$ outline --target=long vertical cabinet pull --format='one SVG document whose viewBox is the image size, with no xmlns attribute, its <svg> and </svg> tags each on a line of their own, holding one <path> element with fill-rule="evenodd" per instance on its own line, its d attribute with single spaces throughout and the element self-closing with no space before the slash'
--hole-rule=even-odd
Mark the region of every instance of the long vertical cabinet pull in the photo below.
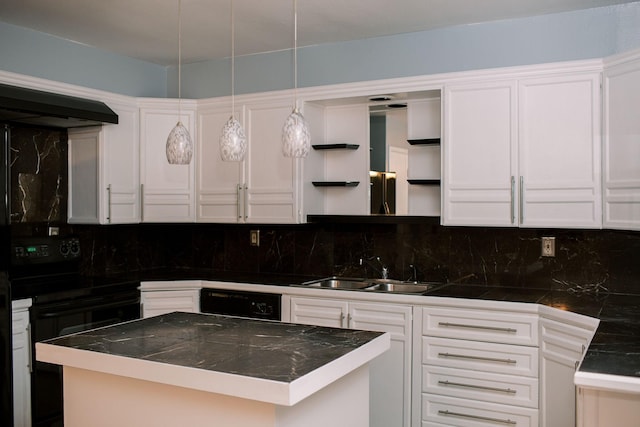
<svg viewBox="0 0 640 427">
<path fill-rule="evenodd" d="M 244 216 L 245 222 L 248 218 L 248 210 L 249 212 L 248 203 L 248 185 L 245 184 L 244 187 Z"/>
<path fill-rule="evenodd" d="M 112 188 L 110 183 L 107 187 L 107 205 L 108 203 L 107 210 L 107 223 L 111 224 L 112 220 L 111 216 L 112 216 L 111 206 L 112 204 Z"/>
<path fill-rule="evenodd" d="M 520 210 L 519 208 L 520 225 L 522 225 L 524 221 L 524 196 L 525 198 L 524 191 L 524 177 L 520 175 L 519 188 L 519 206 Z"/>
<path fill-rule="evenodd" d="M 242 198 L 242 191 L 243 187 L 242 184 L 238 184 L 237 187 L 237 213 L 238 221 L 240 221 L 243 217 L 241 208 Z"/>
<path fill-rule="evenodd" d="M 515 177 L 511 175 L 511 206 L 510 204 L 511 212 L 511 224 L 515 224 Z"/>
<path fill-rule="evenodd" d="M 144 184 L 140 184 L 140 208 L 141 218 L 141 222 L 144 222 Z"/>
</svg>

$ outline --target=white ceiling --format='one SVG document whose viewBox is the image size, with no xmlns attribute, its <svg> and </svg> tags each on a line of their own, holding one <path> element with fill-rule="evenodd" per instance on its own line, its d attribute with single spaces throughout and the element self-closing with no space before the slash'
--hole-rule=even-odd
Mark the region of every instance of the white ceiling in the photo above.
<svg viewBox="0 0 640 427">
<path fill-rule="evenodd" d="M 421 31 L 449 26 L 523 17 L 632 2 L 638 0 L 298 0 L 298 46 L 305 46 Z M 178 0 L 0 0 L 0 21 L 54 35 L 59 37 L 120 54 L 159 64 L 168 65 L 177 63 Z M 293 45 L 293 0 L 234 0 L 236 34 L 236 55 L 242 55 L 288 49 Z M 182 0 L 182 63 L 195 62 L 230 56 L 230 0 Z"/>
</svg>

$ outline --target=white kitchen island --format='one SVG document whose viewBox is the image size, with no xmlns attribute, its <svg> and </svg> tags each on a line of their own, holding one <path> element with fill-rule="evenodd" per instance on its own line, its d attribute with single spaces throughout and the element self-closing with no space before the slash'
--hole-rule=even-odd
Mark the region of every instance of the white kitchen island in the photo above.
<svg viewBox="0 0 640 427">
<path fill-rule="evenodd" d="M 75 334 L 36 344 L 36 360 L 63 366 L 65 427 L 158 426 L 309 427 L 324 426 L 365 427 L 369 425 L 369 384 L 368 363 L 390 347 L 389 334 L 383 333 L 300 325 L 222 316 L 177 312 Z"/>
</svg>

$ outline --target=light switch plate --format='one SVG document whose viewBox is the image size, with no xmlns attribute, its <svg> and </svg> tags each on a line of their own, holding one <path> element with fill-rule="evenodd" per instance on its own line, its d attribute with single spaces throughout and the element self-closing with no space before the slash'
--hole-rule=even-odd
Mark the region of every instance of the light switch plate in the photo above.
<svg viewBox="0 0 640 427">
<path fill-rule="evenodd" d="M 260 245 L 260 241 L 259 230 L 250 230 L 250 245 L 258 247 Z"/>
</svg>

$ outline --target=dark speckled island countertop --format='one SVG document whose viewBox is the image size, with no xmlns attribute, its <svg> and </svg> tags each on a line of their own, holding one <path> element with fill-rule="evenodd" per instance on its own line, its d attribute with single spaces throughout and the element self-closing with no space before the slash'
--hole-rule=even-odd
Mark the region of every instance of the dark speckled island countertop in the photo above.
<svg viewBox="0 0 640 427">
<path fill-rule="evenodd" d="M 384 333 L 320 327 L 215 315 L 176 312 L 73 334 L 36 344 L 36 358 L 41 361 L 193 389 L 281 405 L 293 405 L 335 380 L 364 365 L 388 349 L 390 345 L 389 335 Z"/>
</svg>

